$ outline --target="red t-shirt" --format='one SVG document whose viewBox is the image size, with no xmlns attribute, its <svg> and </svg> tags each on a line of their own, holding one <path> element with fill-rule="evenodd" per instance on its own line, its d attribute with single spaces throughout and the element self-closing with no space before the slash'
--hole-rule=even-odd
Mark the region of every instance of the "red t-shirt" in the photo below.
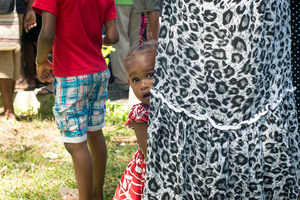
<svg viewBox="0 0 300 200">
<path fill-rule="evenodd" d="M 60 77 L 76 76 L 80 75 L 96 73 L 107 69 L 107 66 L 101 52 L 102 44 L 102 29 L 105 22 L 117 18 L 115 2 L 113 0 L 35 0 L 32 7 L 37 13 L 41 15 L 43 10 L 51 13 L 56 16 L 56 25 L 55 38 L 53 48 L 53 75 Z"/>
</svg>

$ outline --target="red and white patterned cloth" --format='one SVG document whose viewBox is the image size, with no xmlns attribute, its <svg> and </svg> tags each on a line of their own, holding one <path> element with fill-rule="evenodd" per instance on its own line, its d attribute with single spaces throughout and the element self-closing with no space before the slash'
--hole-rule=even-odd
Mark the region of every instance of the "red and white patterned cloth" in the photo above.
<svg viewBox="0 0 300 200">
<path fill-rule="evenodd" d="M 136 152 L 130 161 L 119 183 L 114 196 L 112 200 L 141 200 L 142 198 L 145 181 L 146 165 L 144 156 L 139 146 L 138 146 Z M 124 124 L 133 129 L 133 126 L 131 125 L 131 121 L 135 121 L 138 123 L 148 122 L 149 106 L 142 103 L 134 105 L 131 109 L 129 116 L 129 120 Z"/>
<path fill-rule="evenodd" d="M 134 120 L 135 121 L 138 123 L 148 122 L 149 108 L 149 106 L 143 103 L 138 103 L 140 104 L 135 104 L 131 109 L 128 118 L 130 119 L 124 124 L 129 127 L 133 129 L 133 127 L 131 123 L 130 122 Z"/>
</svg>

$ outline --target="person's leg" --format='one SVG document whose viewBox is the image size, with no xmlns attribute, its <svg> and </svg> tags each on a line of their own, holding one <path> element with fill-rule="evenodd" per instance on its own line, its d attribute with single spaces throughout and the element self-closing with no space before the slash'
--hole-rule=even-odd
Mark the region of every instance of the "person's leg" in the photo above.
<svg viewBox="0 0 300 200">
<path fill-rule="evenodd" d="M 16 119 L 15 116 L 13 104 L 13 96 L 15 87 L 15 83 L 18 78 L 20 74 L 20 64 L 21 58 L 20 60 L 21 55 L 20 51 L 16 51 L 14 50 L 12 51 L 0 51 L 0 87 L 1 97 L 3 104 L 4 112 L 0 113 L 1 117 L 1 121 L 2 120 L 14 121 Z"/>
<path fill-rule="evenodd" d="M 87 132 L 87 140 L 90 151 L 92 157 L 93 165 L 93 200 L 103 200 L 103 190 L 105 174 L 106 169 L 107 151 L 105 139 L 103 134 L 102 129 L 100 130 L 91 132 Z"/>
<path fill-rule="evenodd" d="M 129 35 L 130 43 L 130 47 L 138 45 L 139 41 L 139 35 L 141 23 L 141 16 L 140 14 L 136 14 L 136 12 L 134 8 L 134 6 L 132 6 L 130 18 L 129 29 Z"/>
<path fill-rule="evenodd" d="M 2 118 L 2 120 L 14 121 L 16 119 L 15 116 L 13 104 L 13 96 L 15 84 L 15 81 L 11 79 L 0 79 L 0 87 L 2 102 L 3 102 L 4 112 Z"/>
<path fill-rule="evenodd" d="M 30 88 L 34 88 L 36 87 L 35 78 L 35 47 L 34 43 L 30 41 L 26 41 L 25 43 L 24 41 L 24 60 L 26 65 L 26 69 L 28 80 L 29 89 Z"/>
<path fill-rule="evenodd" d="M 103 154 L 102 147 L 97 147 L 97 145 L 102 146 L 102 139 L 104 140 L 101 130 L 104 118 L 105 110 L 105 94 L 102 98 L 100 87 L 102 90 L 106 89 L 109 76 L 109 71 L 106 76 L 99 76 L 104 73 L 99 73 L 84 75 L 73 77 L 56 77 L 54 82 L 55 104 L 53 110 L 55 119 L 58 123 L 57 125 L 62 134 L 62 139 L 68 152 L 70 153 L 72 158 L 77 182 L 79 199 L 83 200 L 88 199 L 93 199 L 97 193 L 102 198 L 103 176 L 101 172 L 105 173 L 105 168 L 101 164 L 97 164 L 102 157 L 94 154 Z M 101 111 L 101 121 L 98 117 L 93 118 L 94 115 L 89 112 L 91 105 L 93 109 L 93 112 Z M 90 95 L 96 100 L 101 99 L 100 104 L 87 105 L 90 101 Z M 101 178 L 96 178 L 95 181 L 96 186 L 93 188 L 93 171 L 97 170 L 99 173 L 95 172 L 95 176 Z M 89 116 L 92 116 L 91 123 L 92 128 L 88 126 L 88 122 Z M 87 147 L 89 142 L 91 150 Z M 95 169 L 93 168 L 93 162 L 95 162 Z M 91 83 L 87 88 L 86 83 Z M 105 82 L 100 82 L 103 78 Z M 105 87 L 101 87 L 105 83 Z M 106 146 L 105 148 L 105 155 L 106 153 Z M 101 189 L 99 188 L 102 183 Z M 71 197 L 67 199 L 73 199 Z"/>
<path fill-rule="evenodd" d="M 22 52 L 20 52 L 20 60 L 18 72 L 19 73 L 18 75 L 19 77 L 16 82 L 15 89 L 28 89 L 28 84 L 26 80 L 24 69 L 23 62 L 25 56 L 24 55 L 24 51 Z M 20 43 L 21 45 L 21 38 L 23 31 L 23 14 L 18 14 L 19 22 L 19 29 Z"/>
<path fill-rule="evenodd" d="M 106 169 L 107 151 L 106 144 L 102 129 L 104 128 L 105 124 L 105 113 L 106 109 L 105 104 L 107 93 L 107 88 L 109 77 L 109 72 L 110 71 L 107 70 L 94 74 L 92 83 L 93 88 L 89 94 L 89 107 L 87 134 L 87 140 L 88 144 L 91 154 L 93 162 L 93 200 L 103 200 L 103 188 Z"/>
<path fill-rule="evenodd" d="M 67 150 L 71 155 L 74 167 L 77 183 L 79 195 L 79 199 L 84 199 L 103 200 L 103 189 L 106 167 L 107 151 L 105 139 L 102 130 L 94 131 L 87 132 L 87 143 L 85 142 L 79 143 L 64 143 Z M 87 144 L 88 143 L 89 148 L 87 147 Z"/>
<path fill-rule="evenodd" d="M 130 47 L 130 43 L 128 34 L 129 30 L 130 16 L 131 5 L 117 5 L 117 14 L 118 16 L 117 21 L 117 25 L 119 33 L 119 42 L 113 46 L 117 50 L 113 52 L 111 52 L 110 57 L 112 69 L 112 73 L 114 77 L 114 82 L 117 84 L 128 84 L 126 74 L 124 67 L 124 63 L 123 59 L 126 55 Z"/>
<path fill-rule="evenodd" d="M 87 146 L 87 141 L 80 143 L 65 143 L 65 146 L 67 150 L 70 154 L 71 155 L 74 167 L 77 183 L 79 195 L 79 199 L 82 200 L 88 200 L 92 199 L 93 183 L 93 166 L 91 156 L 89 150 Z"/>
<path fill-rule="evenodd" d="M 20 68 L 20 74 L 19 78 L 16 82 L 15 90 L 16 89 L 24 89 L 24 90 L 28 89 L 29 86 L 27 82 L 25 74 L 23 65 L 21 65 Z M 23 53 L 25 52 L 22 52 L 21 61 L 22 64 L 24 59 L 24 55 Z"/>
</svg>

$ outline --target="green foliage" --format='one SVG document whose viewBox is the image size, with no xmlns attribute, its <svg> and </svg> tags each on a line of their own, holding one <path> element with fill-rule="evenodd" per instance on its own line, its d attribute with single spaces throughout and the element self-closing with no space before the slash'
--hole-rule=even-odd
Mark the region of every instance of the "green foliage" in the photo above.
<svg viewBox="0 0 300 200">
<path fill-rule="evenodd" d="M 105 119 L 106 123 L 106 127 L 104 128 L 104 132 L 106 140 L 110 140 L 114 139 L 119 136 L 134 136 L 134 134 L 133 130 L 129 129 L 130 128 L 125 127 L 125 123 L 126 123 L 128 119 L 129 107 L 114 103 L 108 100 L 106 103 L 106 115 Z"/>
<path fill-rule="evenodd" d="M 108 124 L 113 125 L 119 125 L 117 126 L 123 127 L 126 122 L 128 119 L 129 108 L 124 106 L 123 105 L 114 103 L 109 100 L 107 100 L 106 103 L 106 115 L 105 119 Z"/>
</svg>

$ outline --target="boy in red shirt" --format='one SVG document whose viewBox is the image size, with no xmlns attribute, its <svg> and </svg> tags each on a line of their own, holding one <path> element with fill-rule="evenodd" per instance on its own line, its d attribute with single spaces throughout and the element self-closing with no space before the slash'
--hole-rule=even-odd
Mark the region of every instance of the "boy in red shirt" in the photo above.
<svg viewBox="0 0 300 200">
<path fill-rule="evenodd" d="M 72 156 L 78 187 L 79 195 L 79 199 L 103 199 L 103 188 L 105 172 L 107 151 L 102 129 L 105 125 L 104 117 L 105 115 L 105 102 L 107 95 L 107 85 L 110 74 L 101 52 L 102 44 L 109 46 L 118 42 L 119 37 L 115 20 L 117 16 L 114 0 L 35 0 L 32 7 L 38 14 L 42 14 L 42 28 L 39 37 L 38 42 L 36 62 L 38 79 L 42 82 L 52 82 L 53 78 L 50 72 L 50 69 L 55 77 L 54 84 L 55 104 L 53 108 L 56 123 L 61 133 L 61 137 L 67 150 Z M 46 59 L 52 49 L 53 45 L 53 64 Z M 102 30 L 104 24 L 107 35 L 102 36 Z"/>
</svg>

